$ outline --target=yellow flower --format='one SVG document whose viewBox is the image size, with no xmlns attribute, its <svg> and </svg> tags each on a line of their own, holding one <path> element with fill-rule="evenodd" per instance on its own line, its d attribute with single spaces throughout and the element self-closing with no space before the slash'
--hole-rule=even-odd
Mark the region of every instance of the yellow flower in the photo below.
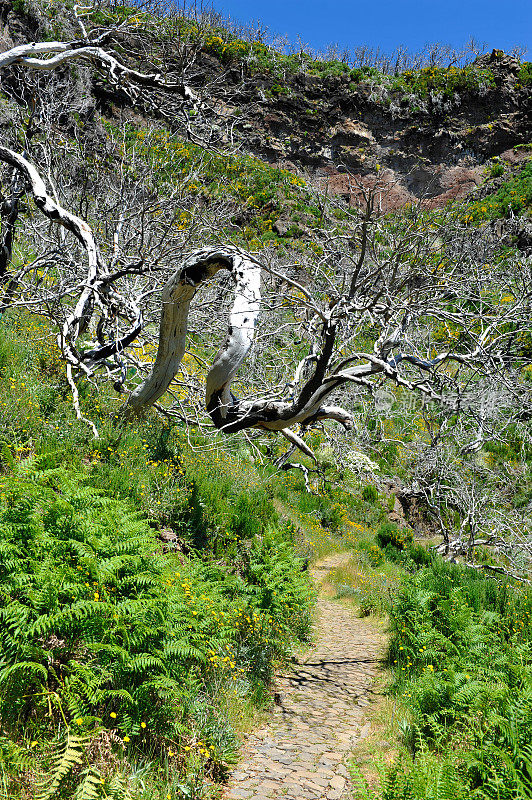
<svg viewBox="0 0 532 800">
<path fill-rule="evenodd" d="M 77 725 L 81 725 L 83 722 L 83 718 L 77 718 L 75 721 Z"/>
<path fill-rule="evenodd" d="M 140 724 L 141 728 L 144 728 L 142 729 L 146 728 L 146 724 L 145 722 L 141 722 Z"/>
<path fill-rule="evenodd" d="M 125 736 L 123 740 L 126 744 L 127 743 L 130 741 L 130 737 L 126 736 Z"/>
<path fill-rule="evenodd" d="M 116 719 L 117 715 L 115 712 L 111 712 L 110 715 L 111 718 Z"/>
</svg>

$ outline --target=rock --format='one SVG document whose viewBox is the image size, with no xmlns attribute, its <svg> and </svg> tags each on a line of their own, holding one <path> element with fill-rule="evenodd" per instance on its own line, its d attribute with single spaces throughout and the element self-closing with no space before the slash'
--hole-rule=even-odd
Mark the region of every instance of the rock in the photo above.
<svg viewBox="0 0 532 800">
<path fill-rule="evenodd" d="M 158 531 L 158 536 L 160 540 L 167 543 L 171 542 L 175 542 L 178 538 L 174 531 L 170 529 L 162 529 Z"/>
<path fill-rule="evenodd" d="M 363 143 L 368 144 L 374 141 L 374 138 L 370 130 L 360 123 L 348 118 L 336 125 L 331 131 L 331 137 L 339 139 L 343 139 L 352 143 Z"/>
<path fill-rule="evenodd" d="M 521 225 L 520 226 L 517 233 L 517 246 L 521 251 L 528 252 L 532 252 L 532 224 L 524 220 L 520 220 Z"/>
<path fill-rule="evenodd" d="M 275 76 L 261 76 L 264 102 L 251 106 L 240 124 L 248 145 L 250 136 L 244 125 L 253 126 L 253 151 L 281 168 L 288 162 L 332 194 L 347 200 L 355 208 L 364 201 L 360 189 L 381 186 L 380 207 L 383 213 L 420 201 L 429 208 L 442 207 L 450 200 L 463 198 L 484 180 L 484 163 L 492 157 L 515 152 L 513 146 L 529 142 L 532 93 L 517 80 L 520 61 L 494 50 L 477 60 L 476 67 L 491 71 L 496 81 L 477 91 L 466 90 L 453 98 L 439 99 L 404 96 L 391 97 L 389 89 L 380 97 L 366 80 L 354 86 L 348 76 L 332 76 L 324 79 L 306 74 L 286 74 L 284 81 L 287 93 L 271 93 L 278 80 Z M 286 235 L 288 222 L 280 220 L 276 223 L 278 235 Z M 249 102 L 246 92 L 242 91 L 242 105 Z M 247 79 L 257 85 L 257 77 Z"/>
<path fill-rule="evenodd" d="M 272 226 L 272 230 L 280 236 L 286 236 L 290 228 L 293 223 L 288 220 L 279 218 Z"/>
</svg>

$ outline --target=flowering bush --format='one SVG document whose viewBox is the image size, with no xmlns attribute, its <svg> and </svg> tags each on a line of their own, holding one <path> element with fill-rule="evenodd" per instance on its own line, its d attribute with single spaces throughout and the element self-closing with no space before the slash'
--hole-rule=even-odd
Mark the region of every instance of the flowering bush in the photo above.
<svg viewBox="0 0 532 800">
<path fill-rule="evenodd" d="M 411 528 L 401 528 L 393 522 L 387 522 L 380 526 L 377 532 L 376 537 L 379 546 L 384 549 L 389 545 L 399 550 L 403 550 L 413 539 L 413 534 Z"/>
<path fill-rule="evenodd" d="M 521 169 L 506 180 L 497 191 L 481 200 L 469 203 L 464 219 L 468 222 L 475 222 L 509 216 L 511 213 L 515 215 L 532 212 L 532 158 Z"/>
<path fill-rule="evenodd" d="M 488 69 L 479 69 L 471 65 L 460 69 L 453 66 L 447 68 L 435 67 L 428 67 L 418 70 L 404 72 L 393 81 L 393 88 L 403 89 L 414 93 L 421 98 L 425 98 L 436 92 L 441 93 L 448 98 L 452 98 L 455 93 L 473 92 L 475 93 L 495 85 L 495 80 L 492 71 Z"/>
</svg>

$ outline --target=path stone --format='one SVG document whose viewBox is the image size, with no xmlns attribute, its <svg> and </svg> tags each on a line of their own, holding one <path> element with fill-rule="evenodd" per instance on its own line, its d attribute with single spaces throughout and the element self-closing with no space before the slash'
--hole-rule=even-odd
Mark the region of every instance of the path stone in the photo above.
<svg viewBox="0 0 532 800">
<path fill-rule="evenodd" d="M 350 797 L 348 775 L 345 762 L 357 740 L 365 736 L 370 728 L 362 722 L 369 702 L 368 695 L 383 654 L 386 637 L 366 620 L 357 618 L 352 610 L 338 602 L 328 599 L 321 590 L 317 603 L 315 646 L 289 671 L 276 677 L 276 686 L 280 699 L 267 726 L 251 734 L 244 745 L 242 760 L 230 777 L 224 796 L 225 800 L 248 797 L 264 800 L 275 798 L 305 798 L 316 800 L 344 800 Z M 324 559 L 311 570 L 313 579 L 320 589 L 326 576 L 331 569 L 348 560 L 350 554 L 337 554 Z"/>
</svg>

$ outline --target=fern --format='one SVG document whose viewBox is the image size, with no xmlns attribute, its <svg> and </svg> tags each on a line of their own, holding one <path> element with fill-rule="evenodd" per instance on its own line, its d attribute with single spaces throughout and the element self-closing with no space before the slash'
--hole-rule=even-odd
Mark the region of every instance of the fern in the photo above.
<svg viewBox="0 0 532 800">
<path fill-rule="evenodd" d="M 457 774 L 455 764 L 450 765 L 444 762 L 439 765 L 432 779 L 430 791 L 431 800 L 459 800 L 468 796 L 468 788 L 464 781 Z"/>
<path fill-rule="evenodd" d="M 394 634 L 390 649 L 390 661 L 409 668 L 400 671 L 395 686 L 396 692 L 408 687 L 402 699 L 411 713 L 404 739 L 417 758 L 409 776 L 403 777 L 398 770 L 390 772 L 385 789 L 391 797 L 403 797 L 411 778 L 414 797 L 438 800 L 472 796 L 489 800 L 532 796 L 532 632 L 530 624 L 532 593 L 523 591 L 509 592 L 507 585 L 499 585 L 463 568 L 447 566 L 435 561 L 429 569 L 423 569 L 406 581 L 392 612 Z M 447 755 L 455 750 L 463 754 L 455 765 Z"/>
<path fill-rule="evenodd" d="M 48 677 L 48 672 L 45 667 L 41 664 L 33 662 L 19 661 L 5 667 L 0 670 L 0 686 L 7 683 L 11 680 L 19 680 L 31 683 L 34 677 L 38 676 L 45 681 Z"/>
<path fill-rule="evenodd" d="M 157 759 L 194 735 L 213 745 L 212 769 L 219 774 L 236 758 L 237 738 L 229 723 L 216 706 L 220 704 L 220 687 L 234 675 L 234 662 L 251 673 L 250 688 L 269 678 L 274 658 L 287 652 L 297 627 L 303 634 L 309 618 L 309 585 L 294 554 L 278 532 L 266 535 L 247 552 L 236 576 L 225 564 L 205 563 L 194 557 L 184 563 L 162 553 L 153 530 L 127 500 L 105 495 L 91 487 L 89 474 L 49 464 L 48 459 L 28 459 L 19 466 L 8 491 L 0 496 L 0 722 L 16 736 L 26 735 L 29 720 L 36 743 L 33 753 L 46 761 L 49 755 L 44 744 L 52 731 L 62 727 L 63 718 L 82 719 L 84 728 L 113 751 L 128 743 L 143 758 Z M 89 760 L 93 747 L 87 749 L 87 761 L 83 759 L 84 738 L 69 731 L 65 741 L 57 748 L 49 778 L 41 787 L 39 798 L 71 794 L 75 784 L 75 800 L 109 797 L 128 798 L 132 791 L 126 778 L 102 785 Z M 230 502 L 225 501 L 229 519 Z"/>
<path fill-rule="evenodd" d="M 369 784 L 356 765 L 352 765 L 350 772 L 352 792 L 355 800 L 378 800 L 377 792 L 372 790 Z"/>
<path fill-rule="evenodd" d="M 122 773 L 116 773 L 109 782 L 109 786 L 107 790 L 107 798 L 110 800 L 133 800 L 133 795 L 128 785 L 129 781 Z"/>
<path fill-rule="evenodd" d="M 31 751 L 8 738 L 4 736 L 0 736 L 0 764 L 4 769 L 8 769 L 13 773 L 17 773 L 21 771 L 28 770 L 33 764 L 33 759 Z"/>
<path fill-rule="evenodd" d="M 98 770 L 92 767 L 89 767 L 82 772 L 82 780 L 78 785 L 74 793 L 73 800 L 98 800 L 101 796 L 102 784 L 104 783 Z"/>
<path fill-rule="evenodd" d="M 62 746 L 59 747 L 55 757 L 50 776 L 37 795 L 37 800 L 50 800 L 58 790 L 71 771 L 73 767 L 83 763 L 83 757 L 85 737 L 76 736 L 68 729 L 66 739 Z"/>
</svg>

